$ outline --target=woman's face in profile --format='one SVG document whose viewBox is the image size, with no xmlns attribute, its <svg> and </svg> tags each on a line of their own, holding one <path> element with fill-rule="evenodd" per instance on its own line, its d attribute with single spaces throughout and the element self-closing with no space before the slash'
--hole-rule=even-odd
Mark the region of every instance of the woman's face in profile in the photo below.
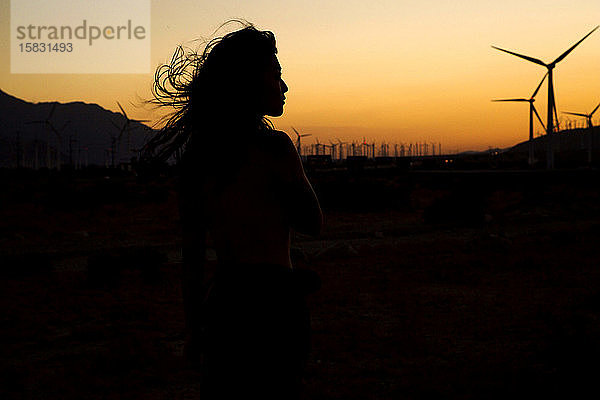
<svg viewBox="0 0 600 400">
<path fill-rule="evenodd" d="M 262 114 L 275 117 L 283 115 L 283 108 L 285 100 L 285 94 L 289 89 L 281 77 L 281 67 L 275 54 L 273 56 L 264 71 L 262 85 L 262 94 L 260 97 L 261 112 Z"/>
</svg>

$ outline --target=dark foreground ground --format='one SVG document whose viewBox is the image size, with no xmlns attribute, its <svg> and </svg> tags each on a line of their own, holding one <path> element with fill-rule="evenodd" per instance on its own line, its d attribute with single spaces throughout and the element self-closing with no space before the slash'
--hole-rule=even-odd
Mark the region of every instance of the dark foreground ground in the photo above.
<svg viewBox="0 0 600 400">
<path fill-rule="evenodd" d="M 597 395 L 600 352 L 600 201 L 599 174 L 593 171 L 541 172 L 398 173 L 390 171 L 312 174 L 326 212 L 327 226 L 320 240 L 297 236 L 294 244 L 299 264 L 319 271 L 323 282 L 322 290 L 310 297 L 313 328 L 313 349 L 307 374 L 306 399 L 433 399 L 578 398 L 591 389 Z M 198 399 L 199 374 L 185 365 L 182 355 L 183 328 L 176 202 L 171 178 L 142 184 L 130 178 L 65 178 L 19 177 L 4 173 L 0 201 L 0 399 Z"/>
</svg>

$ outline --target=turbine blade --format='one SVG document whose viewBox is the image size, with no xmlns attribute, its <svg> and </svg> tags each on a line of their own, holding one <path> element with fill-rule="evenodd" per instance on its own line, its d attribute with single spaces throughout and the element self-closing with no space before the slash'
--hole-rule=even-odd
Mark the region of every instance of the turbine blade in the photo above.
<svg viewBox="0 0 600 400">
<path fill-rule="evenodd" d="M 544 81 L 548 75 L 548 73 L 546 73 L 531 97 L 531 99 L 534 99 L 538 92 Z"/>
<path fill-rule="evenodd" d="M 572 113 L 564 111 L 565 114 L 576 115 L 580 117 L 587 117 L 585 118 L 589 117 L 589 115 L 582 113 Z"/>
<path fill-rule="evenodd" d="M 557 58 L 552 64 L 556 64 L 562 60 L 574 49 L 584 40 L 600 27 L 600 25 L 598 26 L 597 26 L 585 36 L 570 48 Z"/>
<path fill-rule="evenodd" d="M 547 66 L 545 63 L 538 59 L 534 58 L 524 55 L 510 51 L 494 46 L 490 46 L 493 48 L 507 53 L 516 56 L 545 67 Z"/>
<path fill-rule="evenodd" d="M 598 109 L 599 107 L 600 109 L 600 103 L 599 103 L 594 110 L 590 113 L 590 118 Z"/>
<path fill-rule="evenodd" d="M 300 135 L 298 131 L 293 127 L 292 128 L 294 132 L 295 132 L 298 137 L 300 137 Z"/>
<path fill-rule="evenodd" d="M 123 115 L 126 119 L 129 119 L 126 113 L 118 101 L 117 100 L 117 104 L 121 111 Z"/>
<path fill-rule="evenodd" d="M 566 112 L 563 112 L 563 113 L 571 115 L 581 116 L 584 117 L 588 117 L 588 115 L 583 113 Z"/>
<path fill-rule="evenodd" d="M 49 126 L 54 133 L 60 137 L 59 133 L 55 127 L 54 128 L 53 124 L 48 121 L 47 125 Z"/>
<path fill-rule="evenodd" d="M 58 103 L 54 102 L 51 109 L 49 114 L 47 118 L 46 119 L 46 120 L 50 120 L 55 110 L 57 104 Z"/>
<path fill-rule="evenodd" d="M 150 120 L 137 120 L 133 119 L 129 121 L 133 122 L 137 122 L 141 123 L 146 122 L 150 122 Z"/>
<path fill-rule="evenodd" d="M 534 112 L 538 120 L 542 126 L 545 131 L 546 129 L 546 128 L 534 105 L 532 104 L 531 103 Z"/>
<path fill-rule="evenodd" d="M 493 102 L 529 102 L 529 100 L 527 99 L 520 98 L 517 98 L 513 99 L 497 99 L 491 101 Z"/>
</svg>

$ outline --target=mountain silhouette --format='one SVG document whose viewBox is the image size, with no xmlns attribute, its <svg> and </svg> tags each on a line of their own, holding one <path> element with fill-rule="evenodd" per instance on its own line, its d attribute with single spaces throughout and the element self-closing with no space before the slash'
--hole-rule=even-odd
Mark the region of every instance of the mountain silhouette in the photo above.
<svg viewBox="0 0 600 400">
<path fill-rule="evenodd" d="M 54 105 L 54 110 L 49 120 L 59 132 L 62 138 L 60 147 L 62 164 L 68 164 L 70 156 L 75 164 L 79 158 L 81 165 L 110 165 L 112 161 L 112 146 L 114 141 L 115 149 L 115 164 L 128 161 L 137 154 L 135 149 L 139 149 L 154 131 L 144 124 L 132 121 L 121 137 L 119 145 L 111 137 L 117 138 L 127 119 L 123 115 L 103 108 L 98 105 L 81 102 L 71 102 L 67 103 L 49 102 L 33 103 L 11 96 L 0 89 L 0 167 L 12 167 L 16 165 L 17 154 L 20 146 L 24 166 L 32 166 L 37 142 L 39 166 L 46 166 L 47 154 L 47 145 L 49 141 L 52 163 L 56 160 L 56 148 L 60 146 L 56 135 L 47 124 L 30 122 L 46 120 Z M 129 132 L 129 146 L 127 145 Z"/>
<path fill-rule="evenodd" d="M 594 138 L 593 143 L 594 151 L 597 151 L 600 145 L 600 127 L 595 127 L 591 128 L 578 128 L 562 130 L 556 134 L 556 142 L 555 144 L 557 152 L 566 152 L 585 151 L 589 145 L 589 136 L 590 132 Z M 534 138 L 534 147 L 536 152 L 545 153 L 547 144 L 546 141 L 546 136 L 542 135 Z M 507 150 L 516 153 L 523 153 L 528 151 L 528 141 L 526 140 L 515 145 Z"/>
</svg>

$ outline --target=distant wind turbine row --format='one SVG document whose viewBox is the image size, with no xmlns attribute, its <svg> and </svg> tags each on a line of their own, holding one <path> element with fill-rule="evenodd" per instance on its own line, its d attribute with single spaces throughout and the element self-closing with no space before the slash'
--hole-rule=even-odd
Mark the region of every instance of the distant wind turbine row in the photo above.
<svg viewBox="0 0 600 400">
<path fill-rule="evenodd" d="M 375 142 L 368 142 L 364 136 L 362 141 L 349 143 L 341 141 L 339 138 L 335 138 L 336 142 L 329 140 L 329 144 L 321 143 L 318 138 L 314 138 L 316 143 L 303 147 L 301 144 L 301 138 L 313 135 L 309 134 L 301 134 L 293 125 L 291 128 L 297 136 L 296 145 L 299 156 L 320 156 L 331 157 L 331 160 L 341 160 L 350 157 L 364 157 L 374 159 L 378 157 L 396 157 L 403 157 L 438 156 L 442 155 L 442 148 L 440 143 L 429 142 L 408 144 L 404 143 L 399 144 L 381 143 L 379 148 L 379 152 L 376 151 L 376 146 Z M 389 150 L 393 147 L 393 152 Z"/>
<path fill-rule="evenodd" d="M 547 166 L 550 169 L 554 168 L 554 159 L 553 136 L 555 124 L 555 118 L 558 123 L 553 78 L 553 71 L 557 64 L 565 58 L 570 53 L 582 42 L 600 27 L 600 25 L 597 26 L 580 40 L 563 53 L 560 56 L 550 63 L 545 63 L 539 59 L 507 50 L 495 46 L 491 46 L 495 49 L 524 59 L 547 68 L 548 86 L 547 117 L 546 129 L 548 145 Z M 524 101 L 530 101 L 530 104 L 533 105 L 532 99 Z M 530 132 L 530 141 L 532 141 L 532 136 Z M 532 162 L 531 153 L 530 155 L 530 162 Z M 532 145 L 530 142 L 530 150 Z"/>
<path fill-rule="evenodd" d="M 563 112 L 563 113 L 572 115 L 585 117 L 587 121 L 587 124 L 588 128 L 593 128 L 592 118 L 594 113 L 597 111 L 600 106 L 600 104 L 598 104 L 591 113 L 588 114 L 584 113 L 567 112 Z"/>
<path fill-rule="evenodd" d="M 61 161 L 62 141 L 65 128 L 69 125 L 71 121 L 67 121 L 62 127 L 57 128 L 52 121 L 58 102 L 53 102 L 49 113 L 45 119 L 26 122 L 26 124 L 40 124 L 45 126 L 47 135 L 46 146 L 46 167 L 50 169 L 52 166 L 50 146 L 50 137 L 52 132 L 56 137 L 56 157 L 55 164 L 57 170 L 60 170 L 62 162 Z M 117 104 L 125 121 L 121 127 L 111 119 L 110 122 L 118 131 L 118 135 L 106 132 L 111 140 L 110 152 L 111 160 L 111 167 L 115 168 L 116 164 L 115 156 L 119 153 L 120 144 L 123 134 L 127 133 L 127 150 L 126 154 L 129 156 L 131 152 L 131 145 L 130 140 L 131 128 L 130 124 L 133 122 L 144 123 L 150 120 L 138 120 L 129 118 L 129 117 L 119 102 L 117 100 Z M 37 154 L 38 150 L 37 137 L 36 135 L 35 146 L 35 152 L 33 164 L 34 168 L 38 170 L 38 158 Z"/>
<path fill-rule="evenodd" d="M 600 106 L 599 103 L 592 112 L 588 114 L 584 113 L 564 112 L 566 114 L 585 117 L 587 121 L 588 135 L 588 164 L 592 164 L 592 156 L 594 145 L 594 136 L 592 118 L 594 113 L 597 111 Z"/>
</svg>

